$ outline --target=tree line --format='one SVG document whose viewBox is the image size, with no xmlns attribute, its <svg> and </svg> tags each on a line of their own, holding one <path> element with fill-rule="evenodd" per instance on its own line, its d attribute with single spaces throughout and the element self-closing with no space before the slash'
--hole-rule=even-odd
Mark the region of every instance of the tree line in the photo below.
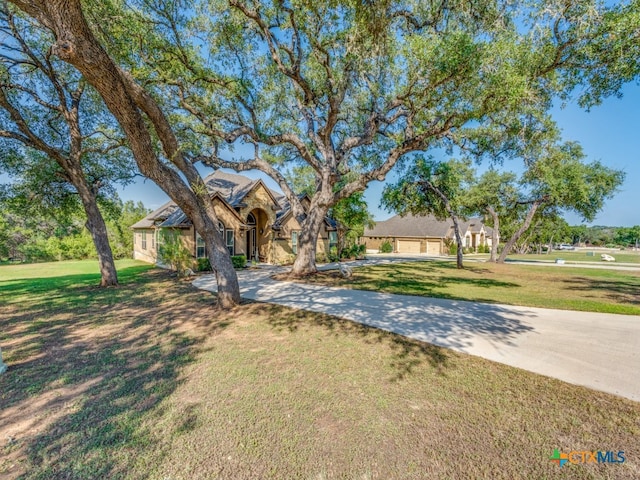
<svg viewBox="0 0 640 480">
<path fill-rule="evenodd" d="M 527 165 L 527 196 L 516 200 L 527 213 L 524 220 L 560 201 L 554 195 L 570 195 L 557 186 L 536 183 L 543 169 L 558 169 L 559 178 L 570 185 L 575 171 L 583 179 L 585 172 L 567 157 L 584 164 L 573 147 L 552 134 L 555 126 L 548 112 L 554 101 L 574 101 L 591 108 L 639 75 L 639 0 L 611 5 L 589 0 L 521 4 L 503 0 L 481 0 L 473 3 L 407 0 L 314 2 L 255 0 L 195 1 L 186 6 L 175 0 L 146 1 L 14 0 L 1 3 L 3 36 L 0 106 L 4 114 L 0 136 L 18 152 L 9 156 L 17 165 L 26 154 L 49 159 L 47 178 L 65 182 L 80 196 L 100 259 L 102 278 L 116 280 L 96 199 L 106 184 L 127 180 L 116 173 L 119 161 L 130 174 L 134 161 L 138 172 L 155 182 L 188 216 L 203 239 L 218 282 L 218 304 L 227 308 L 239 303 L 238 282 L 197 163 L 243 171 L 257 168 L 273 178 L 284 192 L 302 229 L 292 275 L 299 276 L 315 273 L 315 245 L 324 217 L 342 201 L 362 192 L 372 181 L 381 180 L 398 164 L 420 168 L 420 158 L 437 148 L 460 150 L 479 161 L 501 162 L 516 159 Z M 570 199 L 577 209 L 598 208 L 622 180 L 611 171 L 609 184 L 600 186 L 598 176 L 585 179 L 597 185 L 581 198 Z M 311 209 L 305 210 L 285 172 L 299 166 L 312 169 Z"/>
<path fill-rule="evenodd" d="M 19 198 L 12 198 L 4 201 L 0 207 L 0 262 L 36 262 L 78 259 L 97 259 L 98 255 L 90 233 L 86 226 L 86 217 L 80 208 L 62 213 L 58 211 L 53 214 L 42 208 L 41 204 L 20 205 Z M 133 250 L 133 237 L 130 226 L 148 214 L 149 210 L 140 202 L 136 203 L 132 201 L 122 202 L 117 200 L 110 205 L 103 207 L 108 240 L 114 259 L 131 258 Z"/>
</svg>

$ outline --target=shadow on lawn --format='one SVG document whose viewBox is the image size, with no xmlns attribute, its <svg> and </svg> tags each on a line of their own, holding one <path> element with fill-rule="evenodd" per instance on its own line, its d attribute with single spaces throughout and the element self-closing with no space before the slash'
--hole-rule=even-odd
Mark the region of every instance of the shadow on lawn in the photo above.
<svg viewBox="0 0 640 480">
<path fill-rule="evenodd" d="M 372 343 L 387 344 L 390 348 L 392 353 L 390 366 L 395 370 L 392 380 L 401 380 L 412 373 L 414 368 L 426 362 L 443 375 L 448 365 L 448 355 L 445 349 L 427 343 L 421 342 L 373 327 L 356 323 L 333 316 L 320 314 L 302 310 L 285 309 L 281 306 L 264 304 L 268 314 L 268 323 L 277 330 L 285 329 L 291 332 L 304 328 L 316 326 L 322 327 L 335 336 L 355 335 L 363 338 L 365 342 Z"/>
<path fill-rule="evenodd" d="M 609 280 L 596 278 L 577 277 L 562 281 L 568 286 L 564 287 L 568 290 L 587 292 L 603 292 L 605 297 L 619 303 L 623 303 L 636 305 L 640 305 L 640 277 L 635 281 Z"/>
<path fill-rule="evenodd" d="M 255 299 L 299 309 L 298 312 L 272 316 L 270 322 L 273 327 L 293 330 L 308 324 L 319 325 L 338 333 L 352 333 L 382 342 L 388 342 L 394 352 L 392 362 L 397 371 L 397 378 L 401 378 L 410 373 L 415 365 L 426 362 L 444 372 L 448 366 L 447 353 L 442 347 L 464 352 L 473 352 L 476 345 L 480 342 L 494 346 L 497 350 L 505 346 L 513 345 L 516 338 L 534 329 L 527 323 L 537 315 L 531 310 L 507 308 L 493 304 L 409 295 L 402 295 L 346 289 L 328 289 L 296 282 L 286 283 L 276 282 L 245 284 L 246 295 Z M 484 279 L 471 279 L 483 283 Z M 484 286 L 490 286 L 490 282 L 484 282 Z M 321 318 L 317 313 L 328 315 Z M 359 288 L 354 281 L 354 288 Z"/>
<path fill-rule="evenodd" d="M 517 288 L 522 286 L 518 283 L 502 281 L 485 277 L 492 272 L 488 269 L 477 265 L 467 266 L 464 271 L 468 276 L 464 277 L 454 276 L 444 276 L 442 270 L 457 271 L 456 265 L 449 262 L 423 262 L 409 265 L 377 266 L 374 271 L 369 271 L 367 267 L 355 272 L 352 278 L 348 280 L 343 279 L 339 272 L 334 271 L 321 273 L 315 282 L 312 278 L 311 283 L 321 283 L 328 280 L 330 284 L 342 285 L 356 289 L 362 289 L 408 295 L 416 295 L 453 300 L 469 300 L 468 296 L 463 297 L 447 292 L 447 286 L 462 286 L 477 287 L 485 289 L 496 288 Z M 474 301 L 481 301 L 487 303 L 498 303 L 494 300 L 475 297 Z M 418 264 L 420 269 L 415 269 Z M 477 274 L 478 278 L 472 276 Z"/>
<path fill-rule="evenodd" d="M 94 288 L 92 275 L 83 275 L 37 280 L 15 281 L 1 289 L 0 300 L 17 295 L 43 297 L 38 300 L 21 304 L 0 303 L 0 330 L 7 348 L 2 349 L 10 369 L 0 379 L 0 430 L 13 437 L 6 446 L 4 435 L 0 444 L 0 457 L 26 453 L 25 478 L 116 478 L 126 476 L 126 467 L 136 460 L 136 450 L 149 442 L 149 433 L 140 427 L 143 418 L 179 386 L 179 372 L 201 352 L 204 337 L 229 325 L 216 318 L 211 307 L 215 300 L 179 282 L 173 284 L 165 271 L 134 268 L 121 276 L 123 286 L 106 289 Z"/>
</svg>

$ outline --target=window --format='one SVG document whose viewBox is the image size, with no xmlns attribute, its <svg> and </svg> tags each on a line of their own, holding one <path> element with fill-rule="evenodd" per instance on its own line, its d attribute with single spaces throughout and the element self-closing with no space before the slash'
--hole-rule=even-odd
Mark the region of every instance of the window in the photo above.
<svg viewBox="0 0 640 480">
<path fill-rule="evenodd" d="M 298 236 L 299 232 L 294 231 L 291 235 L 292 249 L 293 254 L 297 254 L 298 252 Z"/>
<path fill-rule="evenodd" d="M 147 232 L 145 231 L 144 230 L 141 234 L 141 246 L 143 250 L 146 250 L 147 248 Z"/>
<path fill-rule="evenodd" d="M 231 256 L 232 255 L 233 256 L 235 252 L 234 247 L 234 231 L 230 229 L 226 229 L 226 245 L 228 250 Z"/>
<path fill-rule="evenodd" d="M 196 258 L 205 258 L 207 257 L 205 243 L 202 237 L 196 232 Z"/>
<path fill-rule="evenodd" d="M 337 249 L 338 241 L 338 235 L 336 231 L 330 231 L 329 234 L 329 249 L 336 247 Z"/>
<path fill-rule="evenodd" d="M 247 218 L 247 224 L 250 225 L 256 225 L 256 220 L 255 216 L 251 213 L 250 212 Z"/>
<path fill-rule="evenodd" d="M 155 235 L 153 232 L 151 235 L 151 249 L 155 249 L 155 243 L 156 245 L 155 239 Z"/>
<path fill-rule="evenodd" d="M 225 234 L 224 233 L 225 227 L 223 223 L 219 221 L 218 224 L 218 230 L 221 235 Z"/>
</svg>

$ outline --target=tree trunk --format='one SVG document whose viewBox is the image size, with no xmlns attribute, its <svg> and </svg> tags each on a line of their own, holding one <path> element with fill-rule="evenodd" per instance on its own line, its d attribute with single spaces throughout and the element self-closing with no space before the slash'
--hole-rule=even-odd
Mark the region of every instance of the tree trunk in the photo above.
<svg viewBox="0 0 640 480">
<path fill-rule="evenodd" d="M 487 206 L 486 210 L 491 216 L 493 221 L 492 238 L 492 242 L 489 262 L 496 262 L 497 257 L 497 253 L 499 242 L 499 217 L 497 213 L 491 206 Z"/>
<path fill-rule="evenodd" d="M 317 241 L 326 215 L 327 209 L 315 208 L 311 208 L 301 226 L 301 231 L 298 238 L 298 252 L 292 268 L 291 275 L 295 277 L 301 277 L 317 273 L 316 260 L 316 255 Z"/>
<path fill-rule="evenodd" d="M 141 173 L 152 180 L 179 206 L 200 232 L 207 235 L 205 242 L 214 262 L 223 261 L 218 265 L 212 265 L 219 279 L 218 286 L 220 305 L 224 307 L 235 305 L 240 299 L 236 273 L 231 266 L 231 262 L 222 238 L 218 235 L 206 234 L 209 226 L 217 223 L 205 191 L 199 195 L 193 192 L 201 190 L 204 185 L 194 166 L 183 158 L 176 138 L 159 106 L 130 78 L 120 70 L 96 39 L 87 23 L 79 0 L 53 0 L 38 3 L 13 0 L 14 4 L 30 15 L 35 17 L 54 32 L 57 42 L 50 48 L 54 55 L 76 67 L 101 96 L 127 136 L 128 142 Z M 143 115 L 143 111 L 151 122 L 164 150 L 165 154 L 188 180 L 189 187 L 175 169 L 163 163 L 155 153 L 154 144 Z M 221 255 L 223 248 L 226 255 Z"/>
<path fill-rule="evenodd" d="M 117 273 L 108 237 L 106 225 L 103 217 L 98 207 L 95 193 L 88 184 L 82 168 L 80 156 L 76 153 L 65 159 L 56 159 L 59 165 L 65 170 L 72 185 L 76 188 L 82 203 L 87 219 L 86 226 L 90 233 L 97 252 L 99 267 L 101 275 L 100 287 L 113 286 L 117 286 L 118 282 Z"/>
<path fill-rule="evenodd" d="M 113 286 L 117 286 L 118 282 L 117 273 L 108 237 L 106 225 L 103 217 L 99 209 L 94 195 L 86 195 L 80 194 L 81 198 L 87 218 L 86 226 L 90 233 L 97 252 L 101 278 L 100 287 Z"/>
<path fill-rule="evenodd" d="M 463 248 L 462 239 L 460 233 L 459 225 L 458 220 L 456 215 L 451 215 L 454 227 L 454 233 L 456 238 L 457 246 L 457 256 L 456 254 L 457 268 L 462 269 L 464 268 L 463 263 Z"/>
<path fill-rule="evenodd" d="M 527 230 L 530 226 L 534 216 L 536 212 L 542 201 L 537 200 L 531 204 L 531 206 L 525 218 L 524 222 L 521 226 L 512 236 L 505 245 L 504 249 L 501 254 L 496 263 L 504 263 L 508 254 L 516 243 L 520 238 Z"/>
<path fill-rule="evenodd" d="M 446 211 L 452 220 L 454 225 L 454 232 L 457 244 L 457 253 L 456 257 L 458 269 L 464 269 L 463 263 L 462 240 L 460 234 L 458 220 L 457 216 L 454 211 L 447 196 L 431 182 L 427 180 L 425 183 L 426 187 L 432 191 L 441 198 Z"/>
<path fill-rule="evenodd" d="M 196 226 L 196 228 L 205 242 L 212 269 L 216 277 L 217 285 L 217 296 L 218 306 L 223 309 L 227 309 L 239 304 L 240 300 L 239 286 L 237 276 L 228 251 L 222 240 L 217 241 L 214 236 L 222 237 L 212 222 L 208 218 L 200 227 Z"/>
</svg>

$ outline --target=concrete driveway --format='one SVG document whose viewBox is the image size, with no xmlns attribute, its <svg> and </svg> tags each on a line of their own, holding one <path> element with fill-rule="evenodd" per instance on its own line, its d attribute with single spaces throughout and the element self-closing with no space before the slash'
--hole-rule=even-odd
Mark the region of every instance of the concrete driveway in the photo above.
<svg viewBox="0 0 640 480">
<path fill-rule="evenodd" d="M 276 267 L 267 267 L 239 273 L 242 296 L 249 299 L 332 315 L 505 364 L 635 400 L 640 402 L 640 316 L 606 314 L 490 304 L 380 293 L 272 280 L 270 276 L 281 270 Z M 215 276 L 210 275 L 197 278 L 193 283 L 196 287 L 211 291 L 216 291 Z"/>
</svg>

